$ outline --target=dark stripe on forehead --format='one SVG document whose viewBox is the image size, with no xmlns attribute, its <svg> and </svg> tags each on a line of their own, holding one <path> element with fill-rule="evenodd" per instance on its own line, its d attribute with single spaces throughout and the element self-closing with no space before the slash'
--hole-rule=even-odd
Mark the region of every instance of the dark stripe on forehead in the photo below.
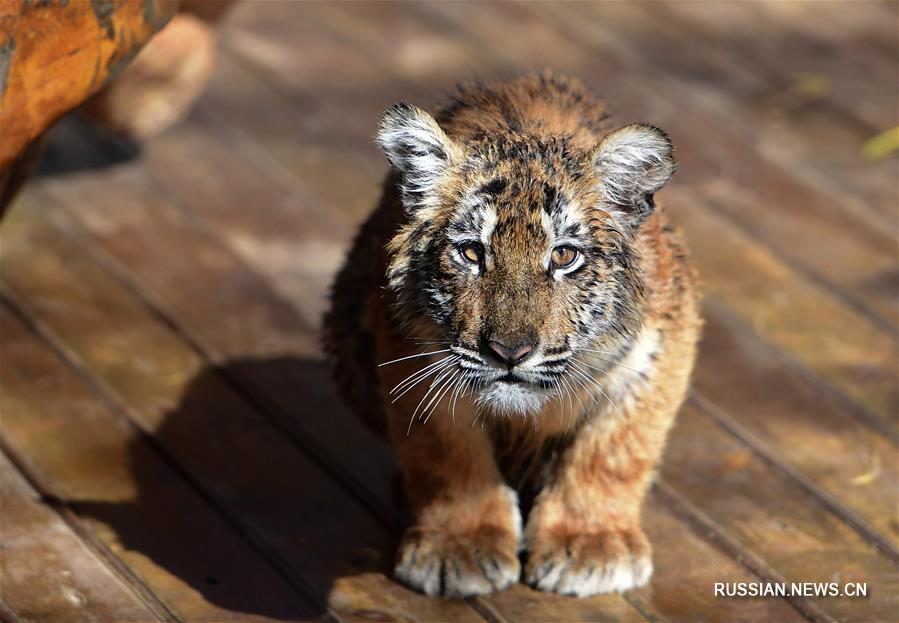
<svg viewBox="0 0 899 623">
<path fill-rule="evenodd" d="M 552 215 L 558 206 L 557 197 L 557 189 L 545 182 L 543 186 L 544 194 L 544 198 L 543 209 L 548 215 Z"/>
<path fill-rule="evenodd" d="M 508 235 L 523 234 L 534 242 L 544 240 L 546 235 L 540 216 L 539 208 L 531 208 L 524 211 L 518 211 L 514 209 L 506 209 L 499 211 L 497 220 L 493 230 L 493 235 L 501 238 Z"/>
<path fill-rule="evenodd" d="M 479 193 L 488 195 L 494 197 L 502 193 L 506 188 L 508 184 L 506 180 L 502 178 L 497 178 L 485 184 L 479 189 Z"/>
</svg>

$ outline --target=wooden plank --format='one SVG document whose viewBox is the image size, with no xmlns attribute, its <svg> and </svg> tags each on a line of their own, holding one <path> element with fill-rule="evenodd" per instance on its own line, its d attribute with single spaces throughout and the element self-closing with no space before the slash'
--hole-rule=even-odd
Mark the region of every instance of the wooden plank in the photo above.
<svg viewBox="0 0 899 623">
<path fill-rule="evenodd" d="M 85 531 L 115 557 L 177 616 L 178 620 L 258 621 L 314 615 L 314 609 L 291 589 L 223 520 L 162 461 L 136 430 L 97 399 L 69 369 L 4 308 L 0 307 L 3 365 L 0 371 L 4 393 L 2 427 L 4 443 L 15 449 L 46 493 L 74 508 Z M 96 617 L 102 615 L 101 603 L 83 612 Z M 4 230 L 4 247 L 16 243 Z M 93 576 L 86 571 L 78 576 L 91 583 Z M 19 592 L 13 590 L 9 601 L 14 604 Z M 95 579 L 105 582 L 106 575 L 98 574 Z"/>
<path fill-rule="evenodd" d="M 456 622 L 483 621 L 465 601 L 435 599 L 400 588 L 396 583 L 380 573 L 365 573 L 360 575 L 337 579 L 328 597 L 329 604 L 342 623 L 365 623 L 371 621 L 407 621 L 410 613 L 415 612 L 415 621 L 451 621 Z"/>
<path fill-rule="evenodd" d="M 706 38 L 720 53 L 739 57 L 745 70 L 762 73 L 770 88 L 781 90 L 783 94 L 792 89 L 794 98 L 784 104 L 798 106 L 809 105 L 827 109 L 847 123 L 872 133 L 893 126 L 896 121 L 895 103 L 897 95 L 894 78 L 894 60 L 899 48 L 899 41 L 889 19 L 875 2 L 835 1 L 817 11 L 801 4 L 762 2 L 741 6 L 721 1 L 712 1 L 701 11 L 696 7 L 680 6 L 676 3 L 662 3 L 654 17 L 669 20 L 689 29 L 698 38 Z M 727 84 L 727 76 L 721 76 L 723 83 Z"/>
<path fill-rule="evenodd" d="M 89 260 L 78 247 L 43 221 L 24 195 L 4 225 L 3 265 L 6 284 L 26 302 L 38 319 L 50 326 L 76 358 L 85 362 L 112 399 L 122 401 L 122 406 L 205 493 L 221 512 L 227 514 L 265 555 L 295 582 L 307 585 L 324 600 L 335 578 L 365 570 L 371 563 L 373 551 L 391 551 L 389 533 L 224 382 L 215 369 L 204 368 L 198 356 Z M 35 261 L 28 249 L 45 249 Z M 148 483 L 137 477 L 140 492 Z M 131 467 L 140 474 L 140 456 L 137 464 Z"/>
<path fill-rule="evenodd" d="M 714 582 L 759 582 L 758 578 L 735 561 L 695 534 L 685 522 L 674 516 L 653 494 L 646 504 L 643 523 L 653 547 L 654 576 L 649 586 L 628 592 L 628 600 L 651 617 L 663 617 L 667 621 L 739 620 L 744 621 L 804 621 L 803 617 L 782 599 L 768 598 L 753 600 L 725 600 L 714 597 Z M 519 587 L 497 595 L 494 603 L 509 620 L 523 623 L 559 620 L 584 621 L 598 620 L 588 605 L 589 601 L 542 594 Z M 602 620 L 629 620 L 628 613 L 609 603 L 605 614 L 616 617 Z"/>
<path fill-rule="evenodd" d="M 6 623 L 23 623 L 24 620 L 6 603 L 2 600 L 0 600 L 0 619 Z"/>
<path fill-rule="evenodd" d="M 672 512 L 655 493 L 646 502 L 644 526 L 654 548 L 655 579 L 650 586 L 635 591 L 640 598 L 671 621 L 739 620 L 754 621 L 792 621 L 806 620 L 795 608 L 797 604 L 788 604 L 780 598 L 764 598 L 756 600 L 727 600 L 714 596 L 715 582 L 760 582 L 755 572 L 748 571 L 742 558 L 731 558 L 732 552 L 725 552 L 710 543 L 708 531 L 698 531 Z M 666 545 L 672 542 L 683 541 L 685 548 Z"/>
<path fill-rule="evenodd" d="M 860 4 L 851 0 L 827 3 L 818 9 L 798 4 L 792 7 L 776 2 L 760 2 L 757 8 L 761 29 L 768 29 L 775 24 L 782 36 L 759 47 L 759 51 L 786 71 L 821 74 L 831 80 L 832 97 L 855 116 L 867 123 L 874 131 L 887 129 L 897 124 L 896 102 L 899 92 L 895 79 L 895 60 L 899 51 L 899 40 L 895 27 L 897 17 L 894 3 L 865 2 Z M 727 6 L 715 6 L 715 11 L 727 10 Z"/>
<path fill-rule="evenodd" d="M 708 419 L 689 403 L 682 411 L 671 434 L 661 473 L 662 479 L 716 522 L 726 527 L 727 533 L 750 548 L 790 582 L 864 582 L 868 584 L 869 596 L 863 599 L 825 598 L 813 600 L 819 607 L 837 620 L 891 621 L 899 605 L 899 575 L 895 564 L 852 530 L 837 516 L 822 511 L 822 507 L 795 483 L 755 457 L 750 450 L 723 430 L 710 424 Z"/>
<path fill-rule="evenodd" d="M 3 520 L 0 524 L 0 548 L 3 552 L 0 562 L 3 580 L 0 584 L 0 596 L 20 618 L 63 623 L 101 619 L 110 621 L 149 622 L 160 620 L 117 577 L 92 554 L 59 516 L 41 502 L 39 493 L 32 488 L 5 455 L 0 455 L 0 506 L 3 510 Z"/>
<path fill-rule="evenodd" d="M 90 175 L 47 181 L 40 186 L 47 194 L 29 188 L 34 201 L 62 204 L 126 269 L 120 278 L 143 284 L 143 296 L 154 302 L 209 360 L 221 365 L 223 374 L 246 388 L 269 408 L 285 415 L 280 420 L 297 437 L 321 449 L 347 447 L 370 448 L 364 452 L 348 452 L 328 467 L 352 475 L 380 500 L 390 499 L 389 484 L 397 470 L 389 452 L 376 452 L 372 433 L 360 426 L 335 397 L 329 371 L 321 362 L 318 332 L 307 318 L 322 308 L 330 276 L 342 254 L 344 242 L 331 241 L 319 230 L 296 232 L 296 223 L 316 221 L 306 208 L 296 206 L 289 226 L 278 210 L 285 193 L 260 176 L 251 163 L 241 162 L 222 144 L 204 140 L 205 136 L 186 125 L 170 145 L 172 152 L 152 146 L 153 160 L 173 157 L 161 178 L 167 185 L 148 175 L 146 163 L 117 167 Z M 271 206 L 271 219 L 261 217 L 258 209 L 251 219 L 277 239 L 262 237 L 258 242 L 240 226 L 248 220 L 240 192 L 229 185 L 253 189 L 260 205 Z M 93 147 L 71 127 L 59 140 L 83 154 Z M 277 243 L 283 246 L 282 261 L 274 264 L 247 249 L 272 249 Z M 311 422 L 294 416 L 297 404 L 304 404 L 310 412 L 333 412 L 330 417 Z M 229 156 L 206 158 L 201 166 L 181 166 L 204 152 Z M 193 295 L 199 274 L 210 287 L 202 298 Z M 240 256 L 244 254 L 269 268 L 269 274 L 259 273 Z M 225 170 L 230 184 L 213 183 L 201 174 L 214 170 L 217 181 Z M 208 226 L 183 212 L 199 205 L 212 206 L 198 213 Z M 277 292 L 281 268 L 290 272 L 289 287 Z M 344 227 L 330 227 L 328 235 L 348 238 Z M 286 247 L 286 235 L 296 235 L 293 254 Z M 215 236 L 220 232 L 237 248 L 235 252 Z M 125 202 L 131 207 L 126 215 L 115 208 Z M 73 236 L 78 234 L 71 220 L 65 220 Z M 389 522 L 387 506 L 379 512 Z M 166 263 L 159 258 L 179 258 Z M 177 193 L 169 192 L 172 183 Z"/>
<path fill-rule="evenodd" d="M 667 194 L 677 222 L 685 230 L 691 251 L 697 260 L 705 291 L 709 299 L 725 302 L 728 309 L 762 338 L 781 347 L 865 409 L 863 415 L 872 427 L 895 440 L 897 429 L 897 345 L 880 331 L 815 284 L 804 279 L 767 250 L 731 226 L 728 221 L 693 194 L 678 187 L 672 187 Z"/>
<path fill-rule="evenodd" d="M 702 8 L 694 3 L 654 3 L 651 15 L 643 4 L 634 7 L 643 17 L 641 24 L 643 31 L 641 53 L 652 59 L 666 58 L 666 70 L 700 82 L 700 89 L 712 86 L 718 95 L 726 97 L 731 107 L 756 126 L 756 147 L 769 158 L 813 186 L 826 191 L 856 215 L 896 231 L 895 165 L 888 157 L 875 162 L 862 157 L 862 145 L 878 131 L 846 114 L 866 102 L 844 83 L 849 78 L 830 62 L 826 74 L 814 73 L 808 56 L 824 48 L 832 60 L 835 50 L 848 49 L 851 53 L 837 56 L 859 62 L 852 51 L 864 46 L 865 36 L 860 27 L 845 40 L 826 45 L 809 37 L 809 28 L 799 31 L 777 20 L 769 24 L 761 5 L 713 1 Z M 763 24 L 772 36 L 775 45 L 732 44 L 731 31 L 739 17 Z M 899 98 L 892 79 L 866 76 L 866 82 L 894 102 Z M 682 47 L 682 54 L 670 55 L 671 47 L 688 37 L 692 45 Z M 806 50 L 798 56 L 792 48 L 798 45 Z M 867 4 L 863 14 L 874 5 Z"/>
<path fill-rule="evenodd" d="M 899 504 L 899 475 L 890 465 L 896 446 L 848 413 L 844 400 L 810 382 L 795 370 L 784 366 L 773 349 L 752 336 L 732 314 L 709 308 L 700 353 L 693 379 L 694 389 L 809 478 L 895 544 L 899 538 L 899 527 L 894 520 L 894 512 Z"/>
</svg>

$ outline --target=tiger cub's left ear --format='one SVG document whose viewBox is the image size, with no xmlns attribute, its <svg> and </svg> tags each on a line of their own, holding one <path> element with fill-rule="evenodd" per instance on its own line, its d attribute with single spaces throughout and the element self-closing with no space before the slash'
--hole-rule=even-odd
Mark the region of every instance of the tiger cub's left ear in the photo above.
<svg viewBox="0 0 899 623">
<path fill-rule="evenodd" d="M 413 211 L 425 196 L 434 190 L 453 162 L 460 158 L 460 148 L 447 136 L 433 117 L 420 108 L 401 102 L 388 109 L 382 117 L 376 139 L 377 143 L 385 153 L 392 166 L 400 175 L 405 207 L 409 211 Z"/>
<path fill-rule="evenodd" d="M 676 168 L 673 145 L 665 132 L 651 125 L 633 124 L 619 129 L 607 135 L 593 153 L 593 162 L 600 179 L 600 189 L 607 203 L 616 210 L 621 210 L 635 218 L 638 224 L 648 216 L 653 207 L 652 196 L 670 179 Z"/>
</svg>

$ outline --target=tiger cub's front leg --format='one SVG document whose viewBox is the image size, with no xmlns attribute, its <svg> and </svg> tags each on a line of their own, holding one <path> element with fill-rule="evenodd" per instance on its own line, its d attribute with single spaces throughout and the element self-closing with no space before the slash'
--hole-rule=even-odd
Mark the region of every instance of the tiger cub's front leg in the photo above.
<svg viewBox="0 0 899 623">
<path fill-rule="evenodd" d="M 519 580 L 520 570 L 521 517 L 516 493 L 503 482 L 494 462 L 493 451 L 486 433 L 479 427 L 471 427 L 467 417 L 453 424 L 452 414 L 441 407 L 423 424 L 417 420 L 408 435 L 409 422 L 418 400 L 399 401 L 389 415 L 391 438 L 403 471 L 406 494 L 413 517 L 413 525 L 407 529 L 398 551 L 395 574 L 398 579 L 431 596 L 462 597 L 485 594 L 502 589 Z"/>
<path fill-rule="evenodd" d="M 640 525 L 641 506 L 664 445 L 665 436 L 678 404 L 664 406 L 633 401 L 625 410 L 597 414 L 586 422 L 569 447 L 558 459 L 549 482 L 544 485 L 528 518 L 526 540 L 529 554 L 526 571 L 527 582 L 539 590 L 581 596 L 626 590 L 646 584 L 652 575 L 651 546 Z"/>
</svg>

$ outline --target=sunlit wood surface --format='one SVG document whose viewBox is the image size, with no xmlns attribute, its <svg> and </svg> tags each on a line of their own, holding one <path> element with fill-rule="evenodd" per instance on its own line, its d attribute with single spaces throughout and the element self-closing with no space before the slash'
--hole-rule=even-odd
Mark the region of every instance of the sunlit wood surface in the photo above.
<svg viewBox="0 0 899 623">
<path fill-rule="evenodd" d="M 897 158 L 881 135 L 897 122 L 897 4 L 892 2 L 430 3 L 242 2 L 225 22 L 216 77 L 189 120 L 136 150 L 69 118 L 55 129 L 40 175 L 30 182 L 2 223 L 0 307 L 2 529 L 0 619 L 16 621 L 490 621 L 895 621 L 899 607 L 897 491 L 897 290 Z M 394 468 L 388 448 L 358 425 L 335 396 L 316 336 L 326 290 L 356 227 L 373 205 L 387 165 L 370 140 L 381 110 L 400 98 L 426 107 L 438 104 L 459 78 L 508 76 L 546 66 L 579 76 L 608 98 L 620 124 L 642 120 L 667 128 L 678 147 L 680 171 L 660 195 L 686 233 L 704 282 L 706 328 L 691 398 L 682 411 L 643 520 L 655 547 L 656 573 L 650 586 L 629 593 L 579 600 L 536 593 L 523 585 L 488 597 L 454 602 L 425 599 L 388 579 L 399 523 L 394 511 Z M 868 598 L 716 599 L 713 583 L 755 581 L 868 582 Z"/>
</svg>

